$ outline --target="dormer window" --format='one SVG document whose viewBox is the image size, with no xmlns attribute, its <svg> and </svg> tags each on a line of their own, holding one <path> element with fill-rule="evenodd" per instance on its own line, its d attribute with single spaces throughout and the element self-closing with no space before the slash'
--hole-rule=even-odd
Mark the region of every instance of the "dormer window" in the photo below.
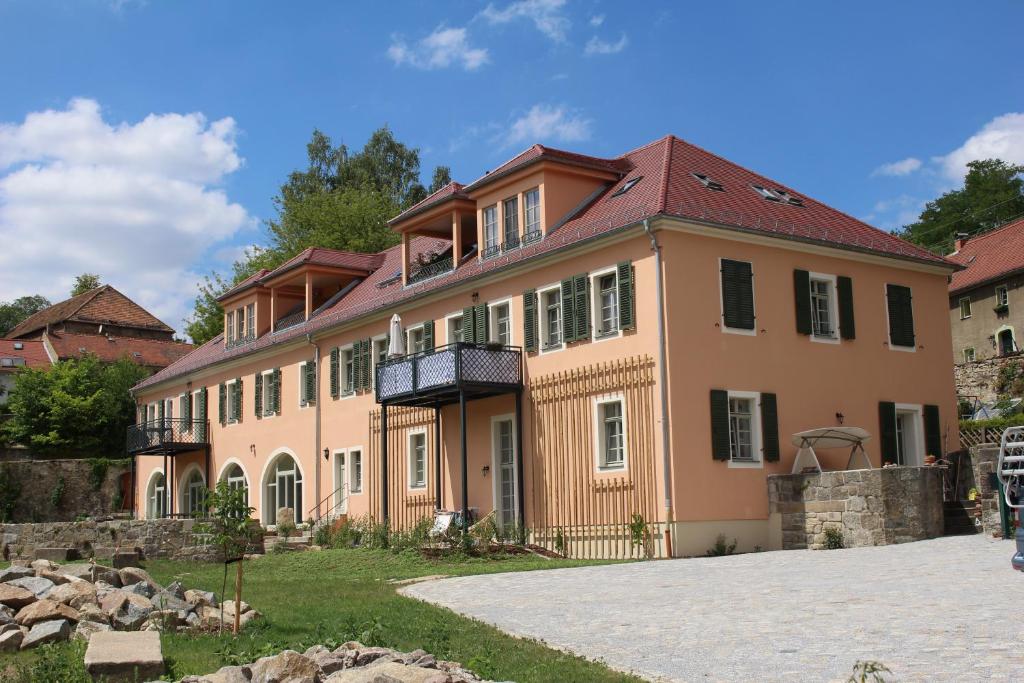
<svg viewBox="0 0 1024 683">
<path fill-rule="evenodd" d="M 690 174 L 695 178 L 707 189 L 718 191 L 724 191 L 724 188 L 722 184 L 714 180 L 707 175 L 695 172 Z"/>
<path fill-rule="evenodd" d="M 525 218 L 524 235 L 523 241 L 528 243 L 540 238 L 541 234 L 540 203 L 540 192 L 539 188 L 534 188 L 524 193 L 524 214 Z"/>
<path fill-rule="evenodd" d="M 643 179 L 643 176 L 639 176 L 634 178 L 629 179 L 616 191 L 612 193 L 611 197 L 616 197 L 625 194 Z"/>
<path fill-rule="evenodd" d="M 482 253 L 483 258 L 487 258 L 496 255 L 500 250 L 498 226 L 497 213 L 497 205 L 492 205 L 483 209 L 484 237 L 484 249 Z"/>
</svg>

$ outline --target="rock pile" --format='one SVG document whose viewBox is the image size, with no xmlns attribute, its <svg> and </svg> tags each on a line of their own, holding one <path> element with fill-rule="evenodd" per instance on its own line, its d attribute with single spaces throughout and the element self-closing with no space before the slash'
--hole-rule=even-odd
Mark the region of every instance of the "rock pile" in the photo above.
<svg viewBox="0 0 1024 683">
<path fill-rule="evenodd" d="M 292 650 L 286 650 L 276 655 L 265 657 L 245 666 L 226 666 L 214 673 L 201 676 L 191 676 L 181 679 L 178 683 L 261 683 L 275 681 L 294 683 L 474 683 L 482 680 L 456 662 L 440 660 L 422 650 L 415 650 L 407 653 L 383 647 L 365 647 L 358 642 L 350 641 L 333 650 L 321 645 L 313 646 L 301 654 Z"/>
<path fill-rule="evenodd" d="M 222 625 L 216 596 L 210 592 L 186 589 L 177 581 L 162 588 L 143 568 L 126 567 L 119 570 L 95 564 L 76 564 L 60 565 L 41 559 L 32 562 L 30 566 L 12 566 L 0 571 L 0 652 L 8 652 L 72 638 L 88 640 L 92 634 L 101 631 L 169 631 L 214 630 Z M 244 602 L 240 604 L 240 622 L 243 626 L 260 615 Z M 233 623 L 235 603 L 229 601 L 223 605 L 225 626 Z"/>
</svg>

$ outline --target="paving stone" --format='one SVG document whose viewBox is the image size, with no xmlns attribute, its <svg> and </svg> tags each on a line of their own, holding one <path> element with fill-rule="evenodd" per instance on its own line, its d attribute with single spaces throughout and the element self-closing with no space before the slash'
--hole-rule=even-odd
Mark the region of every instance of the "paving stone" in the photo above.
<svg viewBox="0 0 1024 683">
<path fill-rule="evenodd" d="M 103 677 L 110 682 L 123 681 L 146 680 L 158 677 L 164 672 L 164 667 L 159 632 L 133 632 L 101 631 L 95 633 L 90 637 L 84 660 L 86 670 L 95 678 Z"/>
<path fill-rule="evenodd" d="M 37 623 L 33 626 L 22 642 L 21 649 L 27 649 L 43 644 L 53 642 L 61 642 L 69 639 L 71 631 L 70 623 L 66 620 L 60 619 L 61 620 L 46 621 Z"/>
</svg>

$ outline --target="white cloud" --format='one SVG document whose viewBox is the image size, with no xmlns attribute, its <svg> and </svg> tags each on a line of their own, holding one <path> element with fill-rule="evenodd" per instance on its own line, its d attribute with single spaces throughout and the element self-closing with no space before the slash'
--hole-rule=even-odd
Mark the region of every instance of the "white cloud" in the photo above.
<svg viewBox="0 0 1024 683">
<path fill-rule="evenodd" d="M 899 161 L 881 165 L 872 172 L 871 176 L 894 176 L 898 177 L 908 175 L 916 171 L 921 168 L 922 164 L 921 160 L 913 157 L 909 157 Z"/>
<path fill-rule="evenodd" d="M 589 56 L 596 55 L 601 55 L 616 54 L 624 50 L 628 44 L 628 38 L 624 32 L 618 41 L 613 43 L 605 41 L 596 36 L 592 37 L 587 43 L 584 50 L 584 54 Z"/>
<path fill-rule="evenodd" d="M 602 25 L 605 19 L 605 15 L 601 14 L 599 15 L 595 15 L 590 18 L 589 23 L 591 27 L 598 27 Z"/>
<path fill-rule="evenodd" d="M 526 143 L 534 143 L 549 140 L 560 142 L 575 142 L 590 139 L 592 121 L 571 112 L 563 106 L 556 107 L 539 104 L 533 106 L 526 114 L 514 120 L 503 137 L 505 147 Z"/>
<path fill-rule="evenodd" d="M 411 46 L 399 37 L 394 37 L 388 51 L 388 55 L 396 65 L 408 64 L 421 69 L 431 69 L 446 68 L 454 64 L 460 64 L 466 70 L 475 70 L 489 61 L 488 50 L 481 48 L 472 48 L 469 43 L 467 30 L 463 28 L 448 28 L 443 25 Z"/>
<path fill-rule="evenodd" d="M 1024 164 L 1024 113 L 1012 112 L 997 117 L 988 123 L 979 131 L 967 139 L 961 147 L 946 155 L 934 159 L 941 167 L 945 175 L 952 181 L 962 181 L 966 173 L 966 164 L 974 160 L 996 158 L 1015 164 Z"/>
<path fill-rule="evenodd" d="M 888 230 L 896 230 L 917 220 L 926 203 L 924 200 L 906 194 L 876 202 L 873 208 L 873 212 L 863 218 L 866 221 Z"/>
<path fill-rule="evenodd" d="M 492 25 L 505 24 L 518 19 L 526 19 L 532 22 L 538 31 L 556 42 L 563 42 L 571 23 L 569 19 L 562 11 L 567 0 L 518 0 L 501 9 L 497 8 L 491 3 L 478 15 Z"/>
<path fill-rule="evenodd" d="M 0 124 L 0 231 L 4 245 L 0 252 L 0 299 L 39 292 L 54 301 L 66 298 L 75 276 L 82 272 L 98 273 L 104 282 L 112 284 L 173 327 L 180 328 L 183 317 L 189 312 L 199 276 L 192 269 L 206 251 L 255 222 L 243 207 L 230 201 L 218 183 L 242 165 L 235 143 L 236 125 L 230 117 L 209 123 L 202 114 L 152 114 L 135 123 L 110 124 L 104 120 L 97 101 L 76 98 L 64 109 L 30 113 L 22 123 Z"/>
</svg>

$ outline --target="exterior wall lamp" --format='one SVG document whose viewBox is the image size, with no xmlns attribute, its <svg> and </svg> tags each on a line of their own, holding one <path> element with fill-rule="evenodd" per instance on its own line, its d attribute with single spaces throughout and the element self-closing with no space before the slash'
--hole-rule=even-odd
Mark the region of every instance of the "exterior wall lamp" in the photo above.
<svg viewBox="0 0 1024 683">
<path fill-rule="evenodd" d="M 839 425 L 843 425 L 845 417 L 842 412 L 836 412 L 835 416 L 837 420 Z"/>
<path fill-rule="evenodd" d="M 325 460 L 329 460 L 330 453 L 328 448 L 325 447 L 323 450 L 323 456 Z"/>
</svg>

